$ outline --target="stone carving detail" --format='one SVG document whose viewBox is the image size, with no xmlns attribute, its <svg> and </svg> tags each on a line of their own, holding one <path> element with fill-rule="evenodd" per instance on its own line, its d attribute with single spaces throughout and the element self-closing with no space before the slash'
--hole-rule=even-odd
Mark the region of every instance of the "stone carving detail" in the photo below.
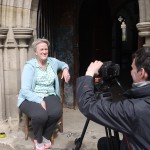
<svg viewBox="0 0 150 150">
<path fill-rule="evenodd" d="M 139 31 L 139 36 L 144 37 L 145 37 L 145 44 L 142 46 L 150 46 L 150 22 L 140 22 L 142 23 L 138 23 L 137 26 L 137 27 Z"/>
</svg>

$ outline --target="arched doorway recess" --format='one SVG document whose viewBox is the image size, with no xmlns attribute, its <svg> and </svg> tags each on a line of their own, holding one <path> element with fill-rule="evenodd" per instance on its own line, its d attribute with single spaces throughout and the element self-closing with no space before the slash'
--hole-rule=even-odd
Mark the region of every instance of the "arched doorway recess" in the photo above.
<svg viewBox="0 0 150 150">
<path fill-rule="evenodd" d="M 114 3 L 109 1 L 101 2 L 97 0 L 86 0 L 81 3 L 79 14 L 79 75 L 84 75 L 85 72 L 90 62 L 97 59 L 104 61 L 112 60 L 113 61 L 121 66 L 121 76 L 125 72 L 130 75 L 131 55 L 138 47 L 138 32 L 136 26 L 139 20 L 139 15 L 138 0 L 131 0 L 133 1 L 126 0 L 114 2 Z M 121 16 L 125 18 L 124 19 L 126 24 L 126 41 L 122 41 L 122 35 L 121 22 L 117 19 Z"/>
</svg>

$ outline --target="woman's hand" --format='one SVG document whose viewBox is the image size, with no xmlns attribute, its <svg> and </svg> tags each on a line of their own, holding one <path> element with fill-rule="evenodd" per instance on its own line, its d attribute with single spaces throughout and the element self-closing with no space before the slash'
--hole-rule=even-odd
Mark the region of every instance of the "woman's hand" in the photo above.
<svg viewBox="0 0 150 150">
<path fill-rule="evenodd" d="M 67 84 L 68 83 L 70 79 L 70 76 L 68 68 L 64 68 L 61 79 L 65 78 L 64 79 Z"/>
<path fill-rule="evenodd" d="M 46 110 L 46 104 L 44 100 L 41 102 L 41 106 Z"/>
</svg>

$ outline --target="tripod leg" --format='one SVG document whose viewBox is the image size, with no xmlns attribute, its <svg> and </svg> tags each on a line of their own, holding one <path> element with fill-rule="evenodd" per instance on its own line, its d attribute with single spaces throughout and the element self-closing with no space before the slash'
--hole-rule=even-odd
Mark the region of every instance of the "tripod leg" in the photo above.
<svg viewBox="0 0 150 150">
<path fill-rule="evenodd" d="M 107 146 L 108 150 L 111 150 L 110 137 L 109 133 L 111 132 L 109 130 L 106 126 L 105 129 L 107 140 Z"/>
<path fill-rule="evenodd" d="M 117 150 L 121 149 L 120 148 L 120 142 L 119 133 L 116 131 L 114 131 L 114 136 L 116 137 L 117 141 Z"/>
<path fill-rule="evenodd" d="M 88 119 L 87 119 L 82 133 L 81 136 L 82 141 L 83 139 L 88 126 L 90 120 Z"/>
<path fill-rule="evenodd" d="M 88 119 L 87 119 L 84 127 L 82 132 L 81 137 L 75 140 L 75 144 L 76 146 L 74 150 L 79 150 L 82 144 L 83 139 L 88 126 L 90 120 Z"/>
</svg>

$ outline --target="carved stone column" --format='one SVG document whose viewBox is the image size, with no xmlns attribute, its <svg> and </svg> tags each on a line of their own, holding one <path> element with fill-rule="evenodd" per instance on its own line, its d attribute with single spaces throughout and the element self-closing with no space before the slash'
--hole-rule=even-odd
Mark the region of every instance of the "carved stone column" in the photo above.
<svg viewBox="0 0 150 150">
<path fill-rule="evenodd" d="M 18 118 L 18 110 L 17 105 L 18 97 L 18 93 L 20 89 L 21 70 L 22 70 L 24 63 L 27 59 L 28 41 L 32 36 L 32 29 L 25 29 L 13 28 L 9 27 L 9 29 L 6 40 L 4 46 L 4 69 L 3 67 L 4 73 L 4 85 L 5 89 L 4 91 L 6 107 L 6 117 L 17 118 Z"/>
<path fill-rule="evenodd" d="M 17 118 L 18 116 L 17 100 L 19 87 L 20 87 L 18 80 L 20 79 L 19 59 L 19 53 L 16 41 L 15 42 L 13 31 L 11 27 L 9 27 L 9 28 L 6 40 L 4 44 L 4 54 L 3 52 L 4 58 L 3 57 L 4 65 L 4 85 L 5 89 L 4 90 L 5 96 L 6 110 L 5 115 L 6 113 L 6 118 L 10 118 L 9 117 L 13 118 Z"/>
<path fill-rule="evenodd" d="M 5 107 L 4 92 L 4 70 L 3 66 L 4 66 L 3 62 L 3 58 L 4 44 L 5 39 L 6 41 L 6 37 L 8 30 L 8 28 L 1 28 L 0 31 L 0 120 L 6 119 L 5 113 L 5 109 L 6 105 Z"/>
<path fill-rule="evenodd" d="M 139 22 L 140 21 L 137 25 L 137 29 L 139 30 L 139 37 L 141 37 L 143 42 L 145 41 L 145 44 L 142 46 L 150 46 L 150 8 L 149 10 L 150 6 L 150 0 L 138 0 L 139 6 L 139 20 L 140 18 Z M 141 45 L 140 46 L 141 48 Z"/>
<path fill-rule="evenodd" d="M 15 40 L 16 40 L 19 52 L 19 63 L 20 61 L 19 65 L 20 64 L 19 66 L 20 70 L 19 75 L 20 73 L 20 78 L 18 79 L 19 85 L 19 91 L 20 89 L 21 84 L 20 86 L 21 73 L 22 73 L 25 62 L 28 60 L 29 44 L 31 40 L 33 37 L 33 29 L 31 28 L 13 28 L 14 36 Z"/>
<path fill-rule="evenodd" d="M 142 46 L 150 46 L 150 22 L 140 22 L 142 23 L 138 23 L 137 26 L 137 27 L 139 31 L 139 33 L 138 33 L 140 37 L 145 37 L 145 44 Z"/>
<path fill-rule="evenodd" d="M 29 28 L 13 28 L 14 34 L 14 38 L 16 39 L 18 46 L 20 54 L 19 56 L 20 60 L 20 73 L 21 75 L 25 62 L 27 61 L 28 57 L 27 53 L 28 53 L 29 42 L 31 39 L 32 37 L 33 39 L 33 29 Z"/>
</svg>

